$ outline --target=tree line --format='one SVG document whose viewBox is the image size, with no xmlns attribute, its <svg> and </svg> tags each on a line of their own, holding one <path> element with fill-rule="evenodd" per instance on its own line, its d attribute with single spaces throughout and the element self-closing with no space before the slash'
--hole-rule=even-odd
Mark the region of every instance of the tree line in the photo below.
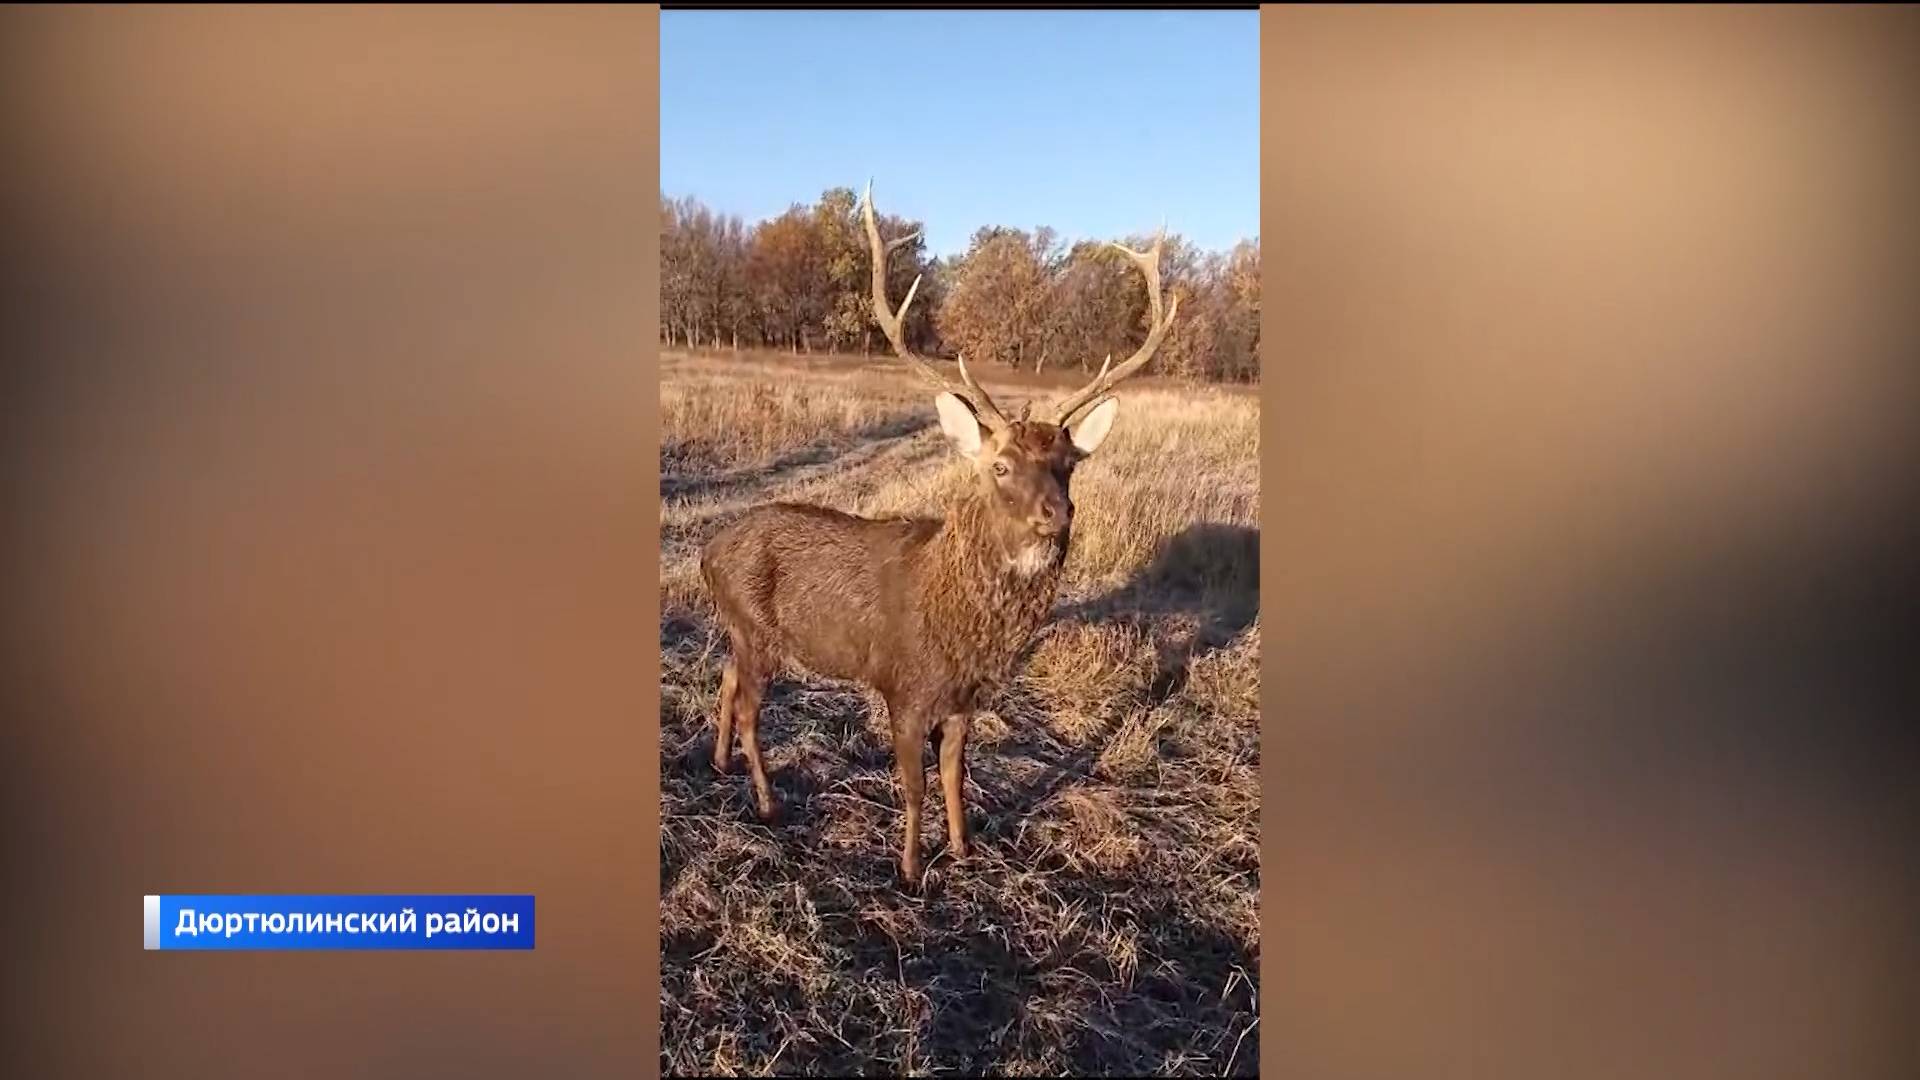
<svg viewBox="0 0 1920 1080">
<path fill-rule="evenodd" d="M 867 352 L 888 348 L 870 312 L 870 258 L 855 191 L 834 187 L 809 206 L 796 203 L 779 216 L 749 225 L 738 216 L 717 213 L 692 197 L 662 197 L 662 337 L 669 346 Z M 929 259 L 922 238 L 898 247 L 889 261 L 888 299 L 897 306 L 916 276 L 922 279 L 903 328 L 910 347 L 937 357 L 964 354 L 970 365 L 1000 364 L 1036 371 L 1064 368 L 1093 371 L 1109 353 L 1122 360 L 1140 344 L 1150 320 L 1145 280 L 1123 255 L 1097 240 L 1064 241 L 1053 229 L 988 226 L 974 232 L 965 254 Z M 1259 381 L 1259 238 L 1220 252 L 1202 250 L 1171 232 L 1164 238 L 1161 272 L 1165 297 L 1181 296 L 1178 319 L 1150 365 L 1153 373 L 1217 381 Z M 881 214 L 878 223 L 887 240 L 921 230 L 922 223 Z M 1114 239 L 1144 251 L 1154 237 L 1136 235 Z"/>
</svg>

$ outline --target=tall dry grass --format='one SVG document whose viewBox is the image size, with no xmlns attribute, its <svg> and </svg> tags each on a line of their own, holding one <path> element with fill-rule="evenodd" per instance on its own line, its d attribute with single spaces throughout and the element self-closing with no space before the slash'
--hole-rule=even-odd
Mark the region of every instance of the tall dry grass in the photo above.
<svg viewBox="0 0 1920 1080">
<path fill-rule="evenodd" d="M 801 499 L 869 515 L 936 513 L 961 476 L 937 431 L 927 389 L 883 364 L 674 358 L 663 381 L 663 1068 L 672 1073 L 865 1072 L 1253 1074 L 1257 1069 L 1258 813 L 1257 401 L 1247 394 L 1146 385 L 1126 393 L 1114 435 L 1075 477 L 1076 531 L 1060 605 L 1025 665 L 974 726 L 968 794 L 977 852 L 963 867 L 944 857 L 944 838 L 930 834 L 924 893 L 903 892 L 894 879 L 900 824 L 883 706 L 862 688 L 809 680 L 777 683 L 764 708 L 761 739 L 784 809 L 775 826 L 758 823 L 741 780 L 711 772 L 712 715 L 724 648 L 695 573 L 698 543 L 736 512 L 768 498 Z M 988 384 L 1011 404 L 1041 388 Z M 945 813 L 930 784 L 927 821 Z"/>
</svg>

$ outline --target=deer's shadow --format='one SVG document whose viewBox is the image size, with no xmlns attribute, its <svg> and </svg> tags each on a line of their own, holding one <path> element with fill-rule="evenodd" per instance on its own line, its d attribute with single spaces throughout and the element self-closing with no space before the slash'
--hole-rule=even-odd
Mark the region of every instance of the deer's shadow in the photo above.
<svg viewBox="0 0 1920 1080">
<path fill-rule="evenodd" d="M 1158 647 L 1158 668 L 1148 704 L 1156 707 L 1180 692 L 1194 661 L 1232 643 L 1251 626 L 1259 613 L 1259 529 L 1236 525 L 1203 523 L 1193 525 L 1163 542 L 1151 562 L 1124 585 L 1103 594 L 1063 606 L 1056 611 L 1056 625 L 1075 623 L 1145 625 L 1173 617 L 1184 626 L 1180 634 L 1154 634 Z"/>
<path fill-rule="evenodd" d="M 1141 703 L 1148 710 L 1158 709 L 1185 690 L 1195 663 L 1237 642 L 1258 617 L 1259 529 L 1204 522 L 1185 529 L 1163 543 L 1152 560 L 1121 587 L 1059 607 L 1048 633 L 1073 624 L 1135 626 L 1154 644 L 1157 664 Z M 1012 805 L 1036 806 L 1089 773 L 1103 748 L 1103 739 L 1094 739 L 1063 752 L 1045 745 L 1025 745 L 1023 751 L 1046 766 L 1038 776 L 1016 788 L 990 793 Z"/>
</svg>

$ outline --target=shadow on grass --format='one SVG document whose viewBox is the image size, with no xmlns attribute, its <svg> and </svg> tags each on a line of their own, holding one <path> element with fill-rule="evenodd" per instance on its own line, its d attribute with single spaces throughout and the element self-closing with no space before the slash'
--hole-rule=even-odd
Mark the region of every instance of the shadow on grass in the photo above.
<svg viewBox="0 0 1920 1080">
<path fill-rule="evenodd" d="M 1190 526 L 1163 543 L 1151 562 L 1124 586 L 1064 608 L 1057 613 L 1060 622 L 1144 624 L 1176 617 L 1191 631 L 1171 638 L 1156 634 L 1160 644 L 1159 667 L 1149 705 L 1162 704 L 1181 690 L 1193 660 L 1230 644 L 1251 626 L 1259 611 L 1259 529 L 1235 525 L 1204 523 Z"/>
<path fill-rule="evenodd" d="M 1156 667 L 1141 705 L 1150 710 L 1163 706 L 1185 689 L 1194 663 L 1235 642 L 1251 626 L 1258 614 L 1259 530 L 1241 526 L 1204 523 L 1187 528 L 1164 543 L 1152 561 L 1123 586 L 1057 610 L 1056 624 L 1121 625 L 1140 628 L 1156 645 Z M 1043 775 L 1020 790 L 1001 793 L 1000 798 L 1035 806 L 1055 796 L 1065 787 L 1088 775 L 1104 747 L 1104 740 L 1096 739 L 1063 754 L 1027 743 L 1021 747 L 1046 767 Z M 1179 628 L 1171 634 L 1163 628 L 1170 623 Z"/>
<path fill-rule="evenodd" d="M 664 500 L 712 497 L 731 490 L 765 487 L 777 484 L 802 470 L 827 465 L 861 449 L 913 436 L 933 426 L 932 418 L 911 414 L 888 418 L 850 431 L 841 437 L 791 450 L 769 462 L 732 470 L 710 468 L 704 461 L 708 456 L 698 444 L 662 447 L 660 493 Z"/>
</svg>

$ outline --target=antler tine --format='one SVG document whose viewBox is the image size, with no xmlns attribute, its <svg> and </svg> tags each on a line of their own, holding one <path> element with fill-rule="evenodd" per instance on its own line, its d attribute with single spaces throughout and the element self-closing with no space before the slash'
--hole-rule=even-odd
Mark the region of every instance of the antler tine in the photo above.
<svg viewBox="0 0 1920 1080">
<path fill-rule="evenodd" d="M 1100 371 L 1090 383 L 1053 406 L 1051 413 L 1052 423 L 1065 426 L 1081 410 L 1145 367 L 1157 350 L 1172 324 L 1181 298 L 1176 292 L 1170 304 L 1163 303 L 1159 266 L 1164 240 L 1164 227 L 1147 251 L 1137 251 L 1117 242 L 1109 242 L 1109 246 L 1123 253 L 1139 268 L 1146 280 L 1151 321 L 1148 336 L 1136 352 L 1115 369 L 1110 353 Z"/>
<path fill-rule="evenodd" d="M 963 353 L 956 355 L 957 365 L 965 387 L 969 392 L 985 394 L 975 381 L 966 365 Z"/>
<path fill-rule="evenodd" d="M 931 363 L 907 347 L 904 334 L 904 318 L 922 279 L 917 276 L 899 308 L 891 309 L 886 297 L 886 273 L 889 256 L 899 247 L 911 242 L 921 234 L 917 231 L 889 242 L 883 242 L 877 225 L 869 180 L 861 201 L 865 229 L 869 243 L 872 266 L 872 301 L 873 313 L 889 343 L 900 358 L 908 362 L 924 378 L 940 388 L 961 393 L 972 400 L 982 421 L 995 429 L 1008 426 L 1007 420 L 984 390 L 972 379 L 962 358 L 959 365 L 963 383 L 956 384 L 936 370 Z"/>
</svg>

